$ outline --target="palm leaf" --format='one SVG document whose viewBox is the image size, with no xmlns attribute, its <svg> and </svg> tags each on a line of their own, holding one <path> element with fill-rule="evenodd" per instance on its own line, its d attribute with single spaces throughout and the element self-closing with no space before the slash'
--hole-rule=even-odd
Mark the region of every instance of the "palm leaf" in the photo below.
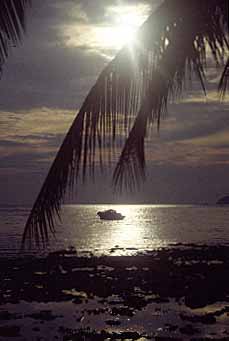
<svg viewBox="0 0 229 341">
<path fill-rule="evenodd" d="M 219 91 L 221 95 L 222 99 L 223 98 L 227 90 L 229 77 L 229 57 L 228 59 L 222 74 L 219 85 Z"/>
<path fill-rule="evenodd" d="M 206 64 L 206 49 L 205 42 L 208 41 L 213 57 L 218 65 L 223 61 L 224 53 L 228 46 L 228 42 L 226 37 L 227 23 L 227 17 L 224 17 L 226 3 L 207 2 L 210 8 L 200 6 L 208 5 L 203 1 L 198 7 L 197 12 L 196 2 L 189 3 L 190 7 L 186 7 L 187 12 L 194 13 L 194 17 L 189 15 L 190 18 L 184 21 L 180 15 L 180 21 L 175 20 L 175 28 L 168 27 L 169 35 L 165 38 L 170 41 L 167 48 L 164 52 L 153 74 L 152 80 L 150 84 L 137 118 L 128 138 L 114 172 L 113 182 L 115 187 L 119 186 L 120 190 L 124 187 L 133 187 L 139 182 L 140 174 L 144 180 L 144 172 L 145 160 L 143 151 L 139 152 L 139 148 L 144 146 L 144 141 L 147 133 L 147 129 L 152 121 L 152 115 L 157 118 L 157 124 L 159 129 L 161 113 L 166 112 L 167 103 L 169 96 L 176 97 L 181 93 L 185 79 L 190 78 L 195 73 L 200 82 L 205 93 L 205 78 L 204 67 Z M 180 14 L 185 12 L 180 3 Z M 196 25 L 190 25 L 190 20 L 195 20 Z M 174 62 L 173 55 L 176 55 L 176 62 Z M 218 27 L 217 32 L 213 29 Z M 206 16 L 203 14 L 206 9 Z M 208 29 L 212 26 L 212 30 Z M 221 20 L 221 26 L 219 25 Z"/>
<path fill-rule="evenodd" d="M 190 0 L 186 3 L 182 0 L 166 0 L 149 18 L 138 32 L 138 43 L 133 48 L 132 53 L 128 48 L 124 48 L 104 70 L 89 93 L 65 139 L 57 155 L 31 212 L 24 231 L 23 240 L 23 246 L 27 239 L 34 240 L 38 245 L 41 241 L 45 244 L 49 237 L 49 231 L 54 231 L 54 216 L 59 213 L 67 188 L 72 190 L 81 173 L 85 179 L 87 174 L 92 175 L 98 160 L 103 164 L 106 160 L 104 155 L 111 153 L 112 149 L 116 147 L 120 137 L 129 135 L 118 163 L 114 175 L 114 184 L 134 188 L 137 181 L 144 177 L 145 158 L 144 153 L 144 141 L 148 128 L 156 121 L 159 128 L 161 115 L 166 112 L 168 101 L 180 95 L 185 84 L 186 77 L 195 73 L 205 91 L 205 80 L 204 67 L 206 63 L 206 41 L 217 64 L 221 62 L 225 51 L 228 47 L 226 32 L 227 22 L 226 14 L 227 0 Z"/>
<path fill-rule="evenodd" d="M 12 46 L 16 46 L 20 42 L 22 34 L 25 29 L 25 11 L 26 7 L 30 4 L 30 0 L 1 0 L 0 3 L 0 71 L 2 67 L 8 56 L 9 50 Z"/>
</svg>

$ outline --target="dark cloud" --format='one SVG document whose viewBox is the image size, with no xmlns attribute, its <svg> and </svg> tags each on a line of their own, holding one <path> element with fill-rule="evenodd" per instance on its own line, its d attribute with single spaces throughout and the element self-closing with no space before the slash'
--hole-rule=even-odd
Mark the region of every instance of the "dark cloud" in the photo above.
<svg viewBox="0 0 229 341">
<path fill-rule="evenodd" d="M 165 121 L 161 125 L 160 135 L 160 139 L 164 141 L 172 141 L 189 140 L 195 138 L 202 137 L 206 137 L 214 133 L 220 132 L 229 126 L 229 117 L 228 113 L 229 109 L 229 105 L 217 102 L 213 102 L 205 103 L 203 97 L 203 101 L 198 103 L 192 102 L 176 104 L 170 106 L 169 115 Z"/>
<path fill-rule="evenodd" d="M 92 85 L 99 73 L 105 65 L 105 61 L 103 57 L 95 53 L 74 47 L 68 48 L 52 46 L 44 51 L 38 47 L 32 47 L 30 46 L 17 52 L 16 58 L 12 57 L 8 62 L 6 71 L 3 76 L 0 86 L 1 97 L 0 110 L 11 110 L 26 109 L 44 106 L 49 107 L 74 108 L 78 108 L 86 92 Z"/>
<path fill-rule="evenodd" d="M 75 27 L 85 19 L 88 25 L 93 25 L 94 22 L 99 21 L 101 25 L 107 21 L 105 14 L 107 7 L 118 3 L 118 1 L 106 0 L 95 1 L 59 0 L 36 0 L 28 14 L 27 33 L 22 45 L 19 49 L 13 49 L 12 54 L 5 66 L 0 88 L 1 97 L 0 106 L 0 110 L 13 110 L 26 109 L 44 106 L 49 107 L 74 108 L 78 108 L 86 94 L 101 71 L 108 62 L 103 55 L 103 48 L 99 51 L 92 50 L 86 41 L 82 44 L 78 46 L 65 45 L 68 39 L 65 29 Z M 122 4 L 128 4 L 147 3 L 147 1 L 123 1 Z M 116 52 L 109 47 L 106 52 L 110 55 Z M 83 32 L 76 32 L 76 39 Z"/>
</svg>

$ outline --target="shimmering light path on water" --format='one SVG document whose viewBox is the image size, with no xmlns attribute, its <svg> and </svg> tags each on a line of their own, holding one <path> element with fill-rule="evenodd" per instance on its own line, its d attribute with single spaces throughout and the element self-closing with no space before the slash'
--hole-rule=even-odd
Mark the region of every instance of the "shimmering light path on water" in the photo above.
<svg viewBox="0 0 229 341">
<path fill-rule="evenodd" d="M 88 251 L 98 254 L 104 253 L 125 254 L 135 253 L 138 250 L 151 250 L 157 248 L 179 243 L 185 244 L 189 243 L 200 244 L 225 244 L 229 243 L 229 207 L 204 206 L 164 205 L 160 206 L 148 205 L 67 205 L 63 207 L 62 218 L 62 224 L 57 224 L 57 228 L 56 240 L 52 240 L 50 244 L 49 251 L 57 250 L 72 246 L 81 252 Z M 13 254 L 17 253 L 19 247 L 24 224 L 29 211 L 27 208 L 2 208 L 0 211 L 0 220 L 1 224 L 0 237 L 0 252 Z M 121 221 L 101 221 L 97 215 L 98 210 L 113 208 L 125 215 L 125 219 Z"/>
</svg>

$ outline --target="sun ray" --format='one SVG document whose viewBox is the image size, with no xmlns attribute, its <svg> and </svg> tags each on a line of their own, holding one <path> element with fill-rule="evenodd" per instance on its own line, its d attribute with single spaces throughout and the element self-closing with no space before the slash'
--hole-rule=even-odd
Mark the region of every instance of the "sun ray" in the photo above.
<svg viewBox="0 0 229 341">
<path fill-rule="evenodd" d="M 112 47 L 116 49 L 120 49 L 125 45 L 132 45 L 135 41 L 136 33 L 138 29 L 145 20 L 147 16 L 149 8 L 140 6 L 121 6 L 111 7 L 108 10 L 108 17 L 111 18 L 111 25 L 102 27 L 98 27 L 96 30 L 97 39 L 101 42 L 101 44 L 108 47 Z"/>
<path fill-rule="evenodd" d="M 86 23 L 72 27 L 65 28 L 65 35 L 67 38 L 66 45 L 80 46 L 85 45 L 94 50 L 103 51 L 114 51 L 111 57 L 124 46 L 132 46 L 135 41 L 136 32 L 149 15 L 150 10 L 150 6 L 146 5 L 120 5 L 116 6 L 111 6 L 107 8 L 103 24 L 89 25 Z"/>
</svg>

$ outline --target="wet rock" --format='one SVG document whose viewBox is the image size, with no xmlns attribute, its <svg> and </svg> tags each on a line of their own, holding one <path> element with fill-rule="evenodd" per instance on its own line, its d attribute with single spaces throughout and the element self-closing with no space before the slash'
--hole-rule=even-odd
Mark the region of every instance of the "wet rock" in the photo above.
<svg viewBox="0 0 229 341">
<path fill-rule="evenodd" d="M 186 306 L 192 309 L 202 308 L 210 304 L 215 302 L 215 300 L 208 295 L 208 292 L 205 292 L 205 293 L 201 291 L 201 294 L 195 290 L 191 290 L 193 291 L 185 297 L 185 302 Z"/>
<path fill-rule="evenodd" d="M 215 338 L 209 337 L 194 337 L 196 338 L 192 338 L 191 341 L 213 341 L 211 340 L 220 341 L 228 341 L 228 337 L 219 337 L 221 338 L 217 337 L 213 337 Z M 213 334 L 216 335 L 218 334 Z"/>
<path fill-rule="evenodd" d="M 152 303 L 152 302 L 160 304 L 163 303 L 169 303 L 169 299 L 164 297 L 155 297 L 157 298 L 152 298 L 148 299 L 148 303 Z"/>
<path fill-rule="evenodd" d="M 169 340 L 174 341 L 182 341 L 184 340 L 178 337 L 173 337 L 165 336 L 167 337 L 159 336 L 158 336 L 153 340 L 158 341 L 171 341 Z"/>
<path fill-rule="evenodd" d="M 107 306 L 106 308 L 102 308 L 88 309 L 85 310 L 89 316 L 91 314 L 96 315 L 103 314 L 109 311 L 109 309 Z"/>
<path fill-rule="evenodd" d="M 180 314 L 181 319 L 184 320 L 196 323 L 210 324 L 214 324 L 216 323 L 216 319 L 213 313 L 208 313 L 210 314 L 198 315 L 193 315 L 191 316 Z"/>
<path fill-rule="evenodd" d="M 165 323 L 166 330 L 171 331 L 169 332 L 173 332 L 177 330 L 178 328 L 178 326 L 177 325 L 173 325 L 168 323 L 166 325 Z"/>
<path fill-rule="evenodd" d="M 100 318 L 99 314 L 107 313 L 113 315 L 104 319 L 113 319 L 117 316 L 130 316 L 137 311 L 147 307 L 146 311 L 158 311 L 160 316 L 166 319 L 167 313 L 172 313 L 174 307 L 181 303 L 180 311 L 184 311 L 183 304 L 193 308 L 202 307 L 215 302 L 229 302 L 229 247 L 213 247 L 188 245 L 182 250 L 177 248 L 172 250 L 161 249 L 157 252 L 151 252 L 136 256 L 108 256 L 87 258 L 74 256 L 64 257 L 50 257 L 42 259 L 16 259 L 12 260 L 0 258 L 1 279 L 6 277 L 12 280 L 3 281 L 0 291 L 0 304 L 27 302 L 33 306 L 38 302 L 46 303 L 53 302 L 69 302 L 75 299 L 77 314 L 74 318 L 80 318 L 84 315 L 93 314 L 93 320 Z M 217 324 L 210 329 L 217 330 L 218 317 L 224 314 L 223 318 L 227 318 L 226 314 L 229 313 L 229 307 L 211 313 L 199 316 L 189 312 L 190 315 L 183 316 L 183 322 L 179 319 L 173 323 L 180 323 L 179 327 L 166 325 L 162 332 L 167 334 L 175 328 L 177 333 L 172 334 L 178 335 L 180 326 L 183 332 L 187 332 L 187 326 L 183 327 L 184 323 L 199 323 L 198 328 L 207 330 L 200 324 Z M 88 332 L 85 337 L 85 341 L 99 340 L 114 339 L 116 334 L 109 333 L 105 334 Z M 0 320 L 7 321 L 21 317 L 6 311 L 0 311 Z M 54 319 L 54 315 L 41 315 L 37 314 L 28 316 L 39 320 L 39 324 Z M 117 339 L 123 340 L 123 333 L 117 335 Z M 91 323 L 85 320 L 82 326 Z M 79 333 L 75 340 L 81 340 Z M 178 310 L 174 314 L 179 315 Z M 106 307 L 107 311 L 101 310 Z M 44 321 L 39 319 L 45 317 Z M 185 333 L 183 339 L 187 338 Z M 84 309 L 89 307 L 94 309 Z"/>
<path fill-rule="evenodd" d="M 120 335 L 122 340 L 125 339 L 129 339 L 136 340 L 140 338 L 141 336 L 139 333 L 135 332 L 124 332 L 120 334 L 117 335 Z"/>
<path fill-rule="evenodd" d="M 27 315 L 25 316 L 36 320 L 48 321 L 51 321 L 56 319 L 57 318 L 63 317 L 64 316 L 57 315 L 53 315 L 51 311 L 52 310 L 43 310 L 38 313 L 35 313 Z"/>
<path fill-rule="evenodd" d="M 105 323 L 110 326 L 118 326 L 122 323 L 118 320 L 106 320 Z"/>
<path fill-rule="evenodd" d="M 0 329 L 0 336 L 7 338 L 10 337 L 19 337 L 20 335 L 20 327 L 18 326 L 1 326 Z"/>
<path fill-rule="evenodd" d="M 10 313 L 7 311 L 1 311 L 0 314 L 0 320 L 5 321 L 10 320 L 21 319 L 22 317 L 22 316 L 18 314 L 14 314 Z"/>
<path fill-rule="evenodd" d="M 62 327 L 61 326 L 61 331 L 64 335 L 65 332 L 64 341 L 105 341 L 110 340 L 114 341 L 119 340 L 132 340 L 130 341 L 138 340 L 142 337 L 141 336 L 140 334 L 136 332 L 123 332 L 119 333 L 111 332 L 112 333 L 103 330 L 100 332 L 92 331 L 89 329 L 80 329 L 76 331 L 74 331 L 70 329 L 66 329 Z"/>
<path fill-rule="evenodd" d="M 189 324 L 185 326 L 181 328 L 180 327 L 180 332 L 183 334 L 191 336 L 195 334 L 200 332 L 199 329 L 195 328 L 190 324 Z"/>
<path fill-rule="evenodd" d="M 75 298 L 71 301 L 75 304 L 82 304 L 84 302 L 84 298 L 79 296 Z"/>
<path fill-rule="evenodd" d="M 124 301 L 129 304 L 128 305 L 128 306 L 134 308 L 136 310 L 140 310 L 146 306 L 149 302 L 147 302 L 147 301 L 143 295 L 139 294 L 140 295 L 130 295 L 126 297 Z"/>
<path fill-rule="evenodd" d="M 123 316 L 127 316 L 131 317 L 134 316 L 135 313 L 133 308 L 130 308 L 125 306 L 123 307 L 113 307 L 111 313 L 111 314 L 116 316 L 119 315 Z"/>
</svg>

